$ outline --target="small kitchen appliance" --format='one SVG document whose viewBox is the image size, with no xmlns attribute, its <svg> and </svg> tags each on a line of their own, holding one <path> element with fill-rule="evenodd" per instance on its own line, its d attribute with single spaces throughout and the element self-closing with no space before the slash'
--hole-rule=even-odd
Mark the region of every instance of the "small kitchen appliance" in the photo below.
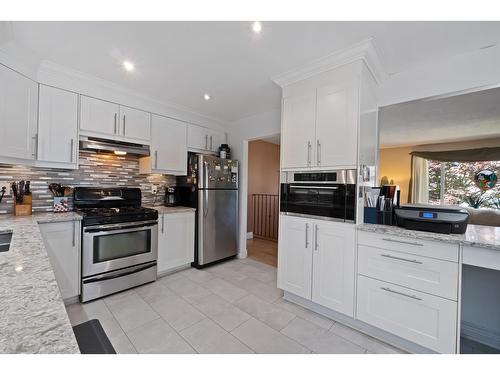
<svg viewBox="0 0 500 375">
<path fill-rule="evenodd" d="M 431 205 L 409 204 L 394 209 L 397 225 L 406 229 L 433 232 L 447 234 L 462 234 L 466 232 L 469 217 L 469 213 L 465 208 L 458 206 L 441 206 Z"/>
<path fill-rule="evenodd" d="M 85 302 L 156 280 L 157 272 L 158 230 L 158 212 L 153 209 L 141 207 L 141 190 L 137 188 L 106 188 L 76 187 L 74 191 L 74 206 L 77 212 L 83 216 L 82 224 L 81 285 L 81 301 Z"/>
</svg>

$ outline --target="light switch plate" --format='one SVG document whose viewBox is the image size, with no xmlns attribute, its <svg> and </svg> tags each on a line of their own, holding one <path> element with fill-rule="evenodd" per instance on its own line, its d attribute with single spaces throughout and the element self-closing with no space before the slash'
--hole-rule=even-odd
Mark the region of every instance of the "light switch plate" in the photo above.
<svg viewBox="0 0 500 375">
<path fill-rule="evenodd" d="M 157 194 L 158 192 L 158 185 L 152 185 L 152 189 L 151 190 L 152 194 Z"/>
</svg>

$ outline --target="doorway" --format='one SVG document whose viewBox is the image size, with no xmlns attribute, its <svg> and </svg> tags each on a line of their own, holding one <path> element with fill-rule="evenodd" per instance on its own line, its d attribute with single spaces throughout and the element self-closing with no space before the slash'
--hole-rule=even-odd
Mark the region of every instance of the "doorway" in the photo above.
<svg viewBox="0 0 500 375">
<path fill-rule="evenodd" d="M 247 249 L 248 257 L 260 262 L 277 267 L 279 203 L 280 169 L 280 138 L 278 134 L 277 136 L 254 140 L 248 142 L 248 165 L 247 226 Z"/>
</svg>

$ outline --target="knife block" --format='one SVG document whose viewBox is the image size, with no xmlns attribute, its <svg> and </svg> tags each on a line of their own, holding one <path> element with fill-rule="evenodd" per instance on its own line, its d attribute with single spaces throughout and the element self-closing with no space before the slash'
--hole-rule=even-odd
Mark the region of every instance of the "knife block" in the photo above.
<svg viewBox="0 0 500 375">
<path fill-rule="evenodd" d="M 15 198 L 14 201 L 14 210 L 15 216 L 23 216 L 32 215 L 32 196 L 30 195 L 25 195 L 23 198 L 23 203 L 16 203 Z"/>
</svg>

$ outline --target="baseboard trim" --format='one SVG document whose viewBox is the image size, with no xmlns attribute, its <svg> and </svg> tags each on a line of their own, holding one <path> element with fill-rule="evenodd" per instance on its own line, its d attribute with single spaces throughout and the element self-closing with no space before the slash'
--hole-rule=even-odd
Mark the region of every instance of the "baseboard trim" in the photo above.
<svg viewBox="0 0 500 375">
<path fill-rule="evenodd" d="M 253 232 L 247 232 L 246 237 L 247 235 L 247 240 L 255 238 L 254 237 Z"/>
<path fill-rule="evenodd" d="M 187 264 L 176 267 L 160 272 L 157 274 L 157 278 L 159 278 L 170 275 L 177 272 L 190 268 L 191 268 L 191 264 L 189 263 Z"/>
<path fill-rule="evenodd" d="M 345 315 L 332 310 L 308 300 L 285 291 L 283 298 L 288 301 L 296 304 L 331 319 L 341 323 L 376 339 L 382 341 L 402 350 L 412 353 L 419 354 L 436 354 L 436 352 L 428 348 L 423 347 L 419 345 L 387 332 Z"/>
<path fill-rule="evenodd" d="M 79 302 L 79 296 L 73 296 L 75 297 L 70 297 L 63 300 L 65 306 L 68 306 Z"/>
<path fill-rule="evenodd" d="M 500 332 L 495 332 L 485 328 L 473 323 L 461 320 L 461 336 L 497 349 L 500 349 Z"/>
</svg>

